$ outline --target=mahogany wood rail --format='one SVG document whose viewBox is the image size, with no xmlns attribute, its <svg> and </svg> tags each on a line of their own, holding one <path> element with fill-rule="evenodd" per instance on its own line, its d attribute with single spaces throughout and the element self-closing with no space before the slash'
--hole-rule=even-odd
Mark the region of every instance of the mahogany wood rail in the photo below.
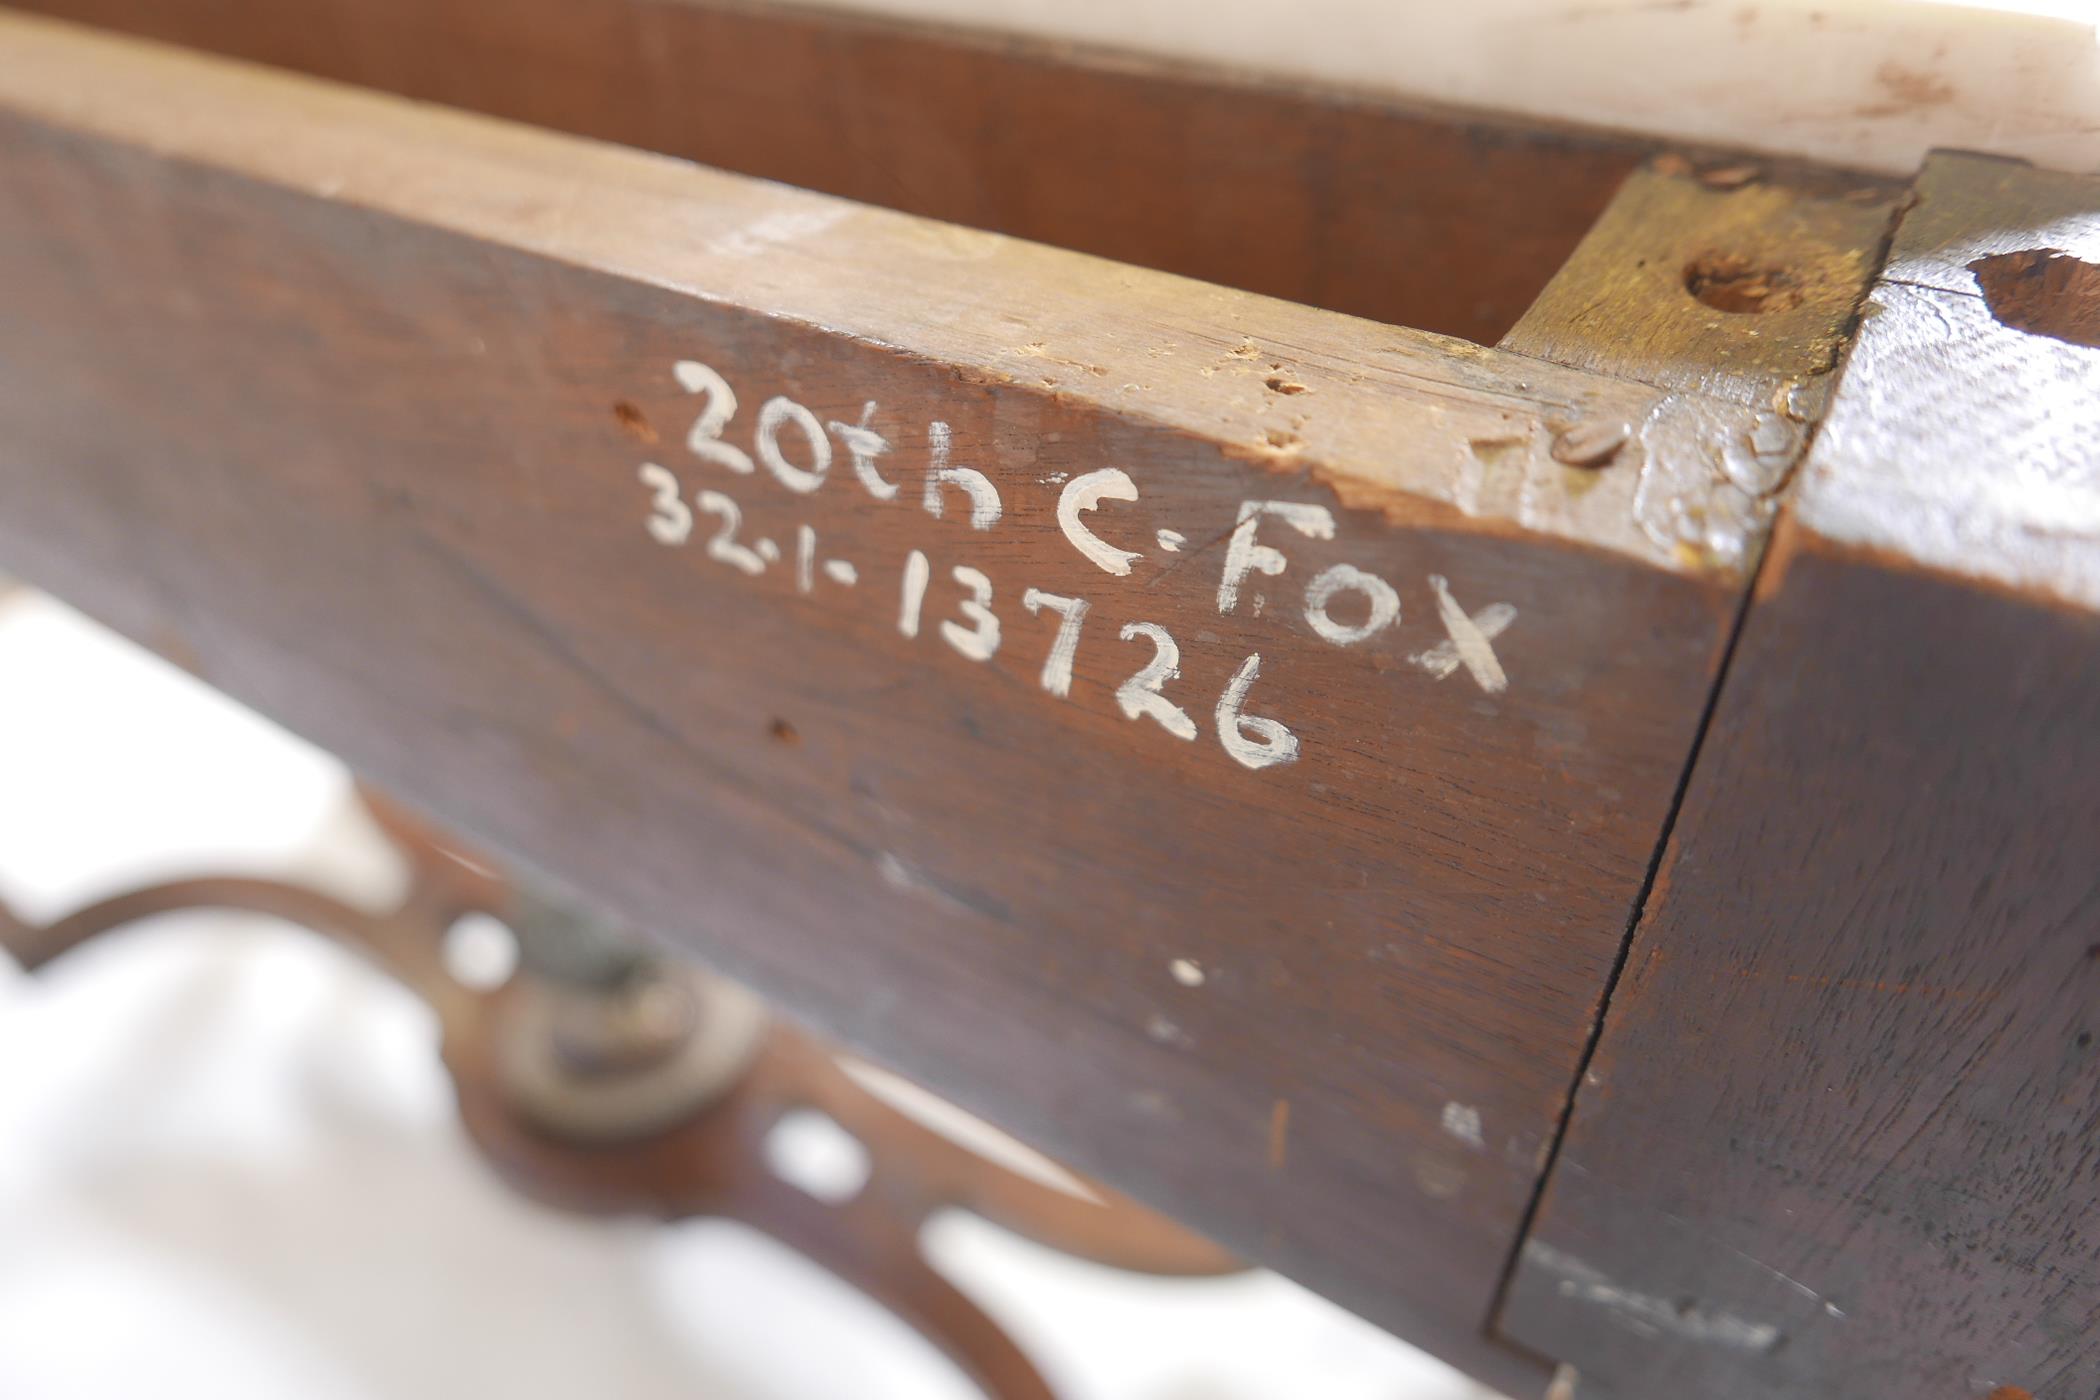
<svg viewBox="0 0 2100 1400">
<path fill-rule="evenodd" d="M 1928 828 L 1887 860 L 1795 869 L 1758 843 L 1792 801 L 1791 779 L 1716 798 L 1729 771 L 1766 772 L 1743 727 L 1780 723 L 1837 792 L 1904 722 L 1815 730 L 1848 697 L 1919 707 L 1919 745 L 2017 749 L 1963 804 L 1982 830 L 2019 833 L 2054 880 L 2055 922 L 1978 904 L 2012 949 L 2074 947 L 2094 830 L 2074 671 L 2092 627 L 2090 449 L 1974 418 L 1970 451 L 1926 443 L 1954 482 L 1996 446 L 2068 511 L 2049 573 L 1992 575 L 1987 550 L 1835 534 L 1869 598 L 1814 579 L 1823 522 L 1901 507 L 1896 426 L 1959 395 L 1965 350 L 1910 369 L 1881 346 L 1912 277 L 1892 273 L 1865 307 L 1903 191 L 1876 180 L 1668 153 L 1613 190 L 1644 153 L 1631 142 L 1554 135 L 1573 183 L 1539 242 L 1482 250 L 1478 315 L 1458 315 L 1464 266 L 1398 279 L 1359 304 L 1504 339 L 1495 349 L 506 121 L 33 18 L 0 17 L 0 561 L 320 742 L 390 790 L 755 986 L 790 1010 L 1050 1151 L 1520 1395 L 1569 1362 L 1590 1395 L 1775 1395 L 1830 1375 L 1861 1396 L 2088 1383 L 2095 1361 L 2059 1298 L 2091 1298 L 2090 1161 L 2071 1145 L 2004 1162 L 2023 1130 L 2068 1133 L 2094 1061 L 2067 1059 L 2003 1132 L 1972 1138 L 2011 1212 L 1966 1264 L 2015 1254 L 2072 1292 L 2004 1290 L 1990 1328 L 1942 1327 L 1954 1292 L 1818 1288 L 1812 1247 L 1765 1262 L 1753 1237 L 1796 1197 L 1753 1190 L 1725 1217 L 1702 1185 L 1769 1151 L 1782 1171 L 1856 1148 L 1836 1119 L 1770 1108 L 1823 1052 L 1822 984 L 1915 980 L 1908 923 L 1859 930 L 1834 910 L 1861 889 L 1911 889 L 1975 831 Z M 1862 678 L 1874 638 L 1937 636 L 1930 572 L 2068 635 L 2051 646 L 1980 614 L 1965 625 L 2016 651 L 1960 668 L 1977 690 L 1958 705 L 1914 670 Z M 1899 1113 L 1947 1045 L 2029 1087 L 2037 1061 L 1867 1000 L 1855 1091 Z M 1864 1180 L 1829 1176 L 1820 1205 L 1893 1200 L 1874 1258 L 1914 1265 L 1937 1221 L 1899 1203 L 1967 1189 L 1904 1164 L 1945 1125 L 1929 1110 L 1866 1142 Z M 688 128 L 515 109 L 524 85 L 453 100 L 677 151 Z M 1820 899 L 1775 937 L 1754 908 L 1710 929 L 1700 880 Z M 862 43 L 1012 74 L 1053 59 L 853 26 Z M 2091 342 L 2007 327 L 2018 340 L 2019 374 L 2089 385 Z M 262 31 L 80 3 L 80 13 L 245 51 Z M 2068 963 L 2015 999 L 2067 1033 L 2092 1004 Z M 445 8 L 539 46 L 580 8 Z M 1106 221 L 1160 265 L 1243 270 L 1215 249 Z M 1798 1290 L 1770 1317 L 1713 1261 L 1741 1256 Z M 1858 776 L 1881 824 L 1916 815 L 1899 767 Z M 726 8 L 669 6 L 647 22 L 781 36 Z M 1405 141 L 1438 117 L 1349 110 L 1363 141 Z M 1057 236 L 1059 221 L 1012 192 L 979 222 Z M 380 85 L 415 92 L 407 44 L 372 41 Z M 1270 94 L 1276 122 L 1325 131 L 1341 109 Z M 1300 272 L 1237 280 L 1342 303 L 1299 259 Z M 1998 713 L 2008 675 L 2069 709 Z M 1655 948 L 1681 946 L 1684 987 L 1652 994 Z M 1931 1327 L 1941 1348 L 1907 1371 L 1878 1360 Z M 1181 74 L 1147 100 L 1200 110 L 1201 81 Z M 2073 213 L 2096 205 L 2088 186 L 2032 177 Z M 1931 934 L 1958 964 L 1978 932 L 1959 919 Z M 1774 514 L 1791 498 L 1779 553 L 1750 597 Z M 1987 306 L 1948 264 L 1942 310 Z M 327 12 L 354 29 L 406 11 L 378 3 Z M 1687 772 L 1691 805 L 1648 898 Z M 1711 828 L 1723 856 L 1693 871 L 1684 854 Z M 1932 235 L 1930 182 L 1902 237 Z M 625 39 L 581 50 L 618 70 Z M 1952 512 L 1987 524 L 1988 491 Z"/>
</svg>

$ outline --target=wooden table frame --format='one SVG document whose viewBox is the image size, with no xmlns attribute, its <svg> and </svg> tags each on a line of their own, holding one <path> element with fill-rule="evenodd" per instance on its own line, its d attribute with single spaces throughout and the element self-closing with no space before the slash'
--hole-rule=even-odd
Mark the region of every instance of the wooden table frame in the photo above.
<svg viewBox="0 0 2100 1400">
<path fill-rule="evenodd" d="M 333 750 L 387 788 L 729 971 L 857 1048 L 1516 1394 L 1567 1364 L 1588 1396 L 2087 1393 L 2100 1377 L 2091 1040 L 2094 744 L 2093 340 L 2065 306 L 2100 253 L 2092 184 L 1978 160 L 1940 160 L 1912 190 L 1879 179 L 1263 88 L 907 29 L 706 4 L 318 5 L 312 24 L 227 24 L 223 5 L 82 3 L 38 7 L 356 82 L 367 91 L 43 20 L 0 17 L 0 560 Z M 1051 140 L 1087 103 L 1195 142 Z M 1978 492 L 1973 457 L 2001 447 L 2045 490 Z M 1793 1083 L 1827 1075 L 1871 1121 L 1787 1106 Z M 895 208 L 770 183 L 584 137 L 712 159 Z M 853 97 L 838 107 L 759 100 L 820 76 Z M 1932 772 L 1960 819 L 1926 821 L 1917 773 Z M 1254 192 L 1261 211 L 1203 234 L 1200 216 Z M 741 82 L 672 84 L 667 51 Z M 1961 1289 L 1917 1282 L 1923 1257 L 1959 1259 Z M 508 65 L 430 59 L 429 34 Z M 478 107 L 534 126 L 409 102 L 371 87 Z M 1976 363 L 1998 364 L 1995 395 L 1957 392 Z M 1947 1193 L 1968 1202 L 1959 1246 L 1945 1244 Z M 1965 1057 L 1945 1092 L 1922 1085 L 1947 1054 Z M 2019 402 L 2050 383 L 2048 432 Z M 568 85 L 529 81 L 568 54 Z"/>
</svg>

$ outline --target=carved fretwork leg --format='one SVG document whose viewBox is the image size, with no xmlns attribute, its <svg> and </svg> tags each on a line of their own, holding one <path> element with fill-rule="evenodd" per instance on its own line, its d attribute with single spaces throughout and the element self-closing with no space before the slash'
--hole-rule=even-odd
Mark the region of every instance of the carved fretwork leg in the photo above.
<svg viewBox="0 0 2100 1400">
<path fill-rule="evenodd" d="M 1170 1275 L 1209 1275 L 1242 1267 L 1218 1248 L 1092 1181 L 1076 1196 L 1004 1169 L 898 1111 L 859 1085 L 817 1040 L 770 1017 L 762 1004 L 736 984 L 658 954 L 629 932 L 582 914 L 466 855 L 400 809 L 366 792 L 369 813 L 410 864 L 409 889 L 396 907 L 377 913 L 300 886 L 267 879 L 204 877 L 133 889 L 39 927 L 0 909 L 0 945 L 34 971 L 105 931 L 177 909 L 222 908 L 266 913 L 306 927 L 361 953 L 435 1010 L 465 1129 L 505 1182 L 558 1208 L 592 1213 L 734 1218 L 792 1247 L 879 1302 L 933 1342 L 996 1400 L 1048 1400 L 1052 1393 L 1036 1367 L 994 1321 L 926 1261 L 918 1246 L 922 1225 L 940 1209 L 962 1208 L 1054 1247 L 1121 1268 Z M 847 1200 L 825 1201 L 784 1180 L 767 1163 L 766 1138 L 783 1116 L 804 1108 L 825 1114 L 863 1143 L 871 1172 Z M 518 970 L 492 990 L 467 987 L 448 970 L 443 943 L 462 918 L 479 913 L 500 918 L 518 938 Z"/>
</svg>

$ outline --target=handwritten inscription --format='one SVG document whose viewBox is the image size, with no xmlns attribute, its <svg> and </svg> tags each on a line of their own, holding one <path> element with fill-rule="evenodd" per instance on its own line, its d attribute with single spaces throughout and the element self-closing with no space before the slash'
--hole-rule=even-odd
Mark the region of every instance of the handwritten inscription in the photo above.
<svg viewBox="0 0 2100 1400">
<path fill-rule="evenodd" d="M 842 458 L 860 490 L 877 503 L 912 499 L 890 461 L 892 445 L 874 425 L 879 404 L 866 401 L 857 422 L 821 421 L 808 407 L 782 395 L 765 400 L 751 426 L 749 451 L 728 438 L 740 404 L 728 379 L 704 362 L 683 359 L 672 367 L 677 384 L 701 401 L 684 446 L 701 463 L 742 477 L 766 476 L 797 497 L 821 490 Z M 691 491 L 667 466 L 644 461 L 637 476 L 647 493 L 646 534 L 658 544 L 676 549 L 693 542 L 698 521 L 705 556 L 752 578 L 785 564 L 800 594 L 814 594 L 820 581 L 842 591 L 861 587 L 865 562 L 824 556 L 814 527 L 799 523 L 788 550 L 771 537 L 748 539 L 739 502 L 713 485 Z M 930 629 L 948 649 L 971 662 L 989 662 L 1007 641 L 994 580 L 977 566 L 910 549 L 897 566 L 895 627 L 909 641 Z M 1280 578 L 1290 569 L 1289 539 L 1333 541 L 1337 526 L 1331 510 L 1319 504 L 1281 500 L 1243 500 L 1224 550 L 1214 603 L 1221 617 L 1245 610 L 1260 616 L 1268 599 L 1251 581 Z M 1328 565 L 1305 581 L 1298 613 L 1313 636 L 1337 649 L 1359 647 L 1402 624 L 1401 592 L 1381 575 L 1347 562 Z M 1429 575 L 1440 638 L 1404 658 L 1435 681 L 1463 673 L 1484 692 L 1500 693 L 1509 683 L 1493 643 L 1516 621 L 1516 609 L 1498 601 L 1469 613 L 1442 575 Z M 1159 623 L 1133 618 L 1114 633 L 1121 643 L 1150 653 L 1113 691 L 1113 703 L 1124 718 L 1192 743 L 1203 729 L 1184 703 L 1180 642 Z M 1140 502 L 1141 486 L 1120 466 L 1105 467 L 1045 482 L 1060 486 L 1054 517 L 1061 535 L 1078 556 L 1111 578 L 1128 578 L 1145 553 L 1111 540 L 1103 504 Z M 927 463 L 915 503 L 931 518 L 964 520 L 972 531 L 994 531 L 1006 516 L 1006 503 L 993 477 L 962 460 L 949 424 L 934 420 L 927 426 Z M 1257 770 L 1297 760 L 1300 740 L 1281 720 L 1246 712 L 1264 664 L 1258 651 L 1241 658 L 1208 715 L 1224 753 L 1246 768 Z M 1053 624 L 1037 679 L 1045 694 L 1067 702 L 1094 602 L 1027 586 L 1018 599 L 1025 614 Z M 1152 540 L 1162 553 L 1182 553 L 1188 537 L 1160 527 Z M 938 577 L 951 604 L 944 616 L 928 617 L 928 596 Z"/>
</svg>

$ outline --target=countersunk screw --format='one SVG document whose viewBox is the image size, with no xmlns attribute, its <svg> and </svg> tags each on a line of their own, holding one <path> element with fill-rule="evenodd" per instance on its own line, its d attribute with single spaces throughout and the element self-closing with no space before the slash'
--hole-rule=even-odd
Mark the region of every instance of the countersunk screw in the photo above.
<svg viewBox="0 0 2100 1400">
<path fill-rule="evenodd" d="M 1573 467 L 1600 469 L 1608 465 L 1620 452 L 1631 437 L 1631 425 L 1623 420 L 1596 419 L 1582 422 L 1560 431 L 1552 443 L 1550 454 L 1554 460 Z"/>
</svg>

